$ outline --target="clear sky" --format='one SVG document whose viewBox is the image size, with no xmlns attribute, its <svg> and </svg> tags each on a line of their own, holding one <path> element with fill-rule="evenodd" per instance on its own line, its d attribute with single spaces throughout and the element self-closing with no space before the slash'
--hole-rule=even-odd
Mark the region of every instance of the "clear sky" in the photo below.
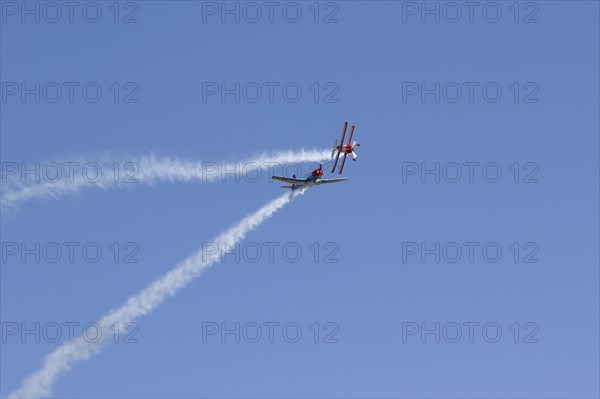
<svg viewBox="0 0 600 399">
<path fill-rule="evenodd" d="M 152 314 L 138 321 L 131 343 L 117 342 L 57 380 L 53 395 L 63 398 L 190 397 L 599 397 L 599 387 L 599 4 L 594 1 L 478 2 L 471 6 L 458 3 L 380 1 L 236 3 L 182 1 L 80 2 L 74 4 L 2 1 L 0 10 L 1 156 L 4 167 L 95 159 L 100 153 L 125 154 L 119 161 L 150 153 L 206 162 L 236 161 L 267 151 L 330 146 L 339 137 L 344 120 L 356 125 L 359 160 L 345 164 L 346 183 L 312 189 L 247 236 L 241 261 L 232 257 L 211 269 Z M 153 281 L 228 227 L 282 193 L 265 172 L 260 179 L 208 184 L 182 183 L 133 184 L 132 189 L 90 190 L 56 200 L 32 201 L 2 215 L 0 394 L 8 395 L 60 344 L 51 342 L 57 324 L 66 340 L 71 322 L 76 333 Z M 7 254 L 7 245 L 24 243 L 28 247 L 78 242 L 73 263 L 64 255 L 55 263 Z M 92 242 L 104 251 L 96 264 L 83 258 L 80 248 Z M 233 335 L 208 334 L 211 328 L 235 330 L 239 322 L 240 342 Z M 251 263 L 256 246 L 263 248 L 262 257 Z M 297 262 L 292 262 L 295 247 L 303 251 Z M 123 261 L 133 250 L 137 264 Z M 268 257 L 267 245 L 275 245 L 274 259 Z M 263 335 L 253 344 L 257 324 Z M 41 332 L 22 335 L 22 328 L 37 330 Z M 295 326 L 303 335 L 293 342 Z"/>
</svg>

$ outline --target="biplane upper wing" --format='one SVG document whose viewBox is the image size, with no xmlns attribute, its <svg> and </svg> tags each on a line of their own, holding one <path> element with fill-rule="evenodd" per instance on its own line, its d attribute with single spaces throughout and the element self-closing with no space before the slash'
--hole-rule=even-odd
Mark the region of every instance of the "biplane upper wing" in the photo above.
<svg viewBox="0 0 600 399">
<path fill-rule="evenodd" d="M 354 124 L 351 128 L 349 139 L 347 145 L 350 145 L 351 144 L 354 132 L 355 127 Z"/>
</svg>

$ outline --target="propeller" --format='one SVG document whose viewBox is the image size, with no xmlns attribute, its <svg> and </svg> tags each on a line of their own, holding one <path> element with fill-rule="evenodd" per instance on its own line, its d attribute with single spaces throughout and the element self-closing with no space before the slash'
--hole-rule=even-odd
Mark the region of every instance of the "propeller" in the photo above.
<svg viewBox="0 0 600 399">
<path fill-rule="evenodd" d="M 332 149 L 331 157 L 332 159 L 335 155 L 335 153 L 338 147 L 338 142 L 336 138 L 334 145 Z"/>
</svg>

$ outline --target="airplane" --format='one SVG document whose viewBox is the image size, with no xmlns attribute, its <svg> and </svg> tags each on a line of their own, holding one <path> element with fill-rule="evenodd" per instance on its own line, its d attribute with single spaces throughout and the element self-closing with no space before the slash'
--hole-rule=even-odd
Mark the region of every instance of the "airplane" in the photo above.
<svg viewBox="0 0 600 399">
<path fill-rule="evenodd" d="M 354 161 L 356 161 L 357 156 L 354 150 L 354 146 L 361 146 L 356 141 L 352 142 L 353 135 L 355 126 L 353 125 L 351 128 L 350 136 L 347 144 L 345 145 L 343 144 L 348 124 L 346 121 L 344 125 L 341 141 L 339 146 L 336 140 L 332 150 L 331 158 L 335 157 L 335 161 L 333 166 L 332 173 L 334 173 L 340 156 L 343 152 L 344 156 L 339 170 L 339 174 L 341 174 L 344 167 L 347 156 L 351 155 Z"/>
<path fill-rule="evenodd" d="M 311 172 L 306 178 L 302 179 L 297 179 L 295 173 L 291 178 L 279 176 L 272 176 L 272 179 L 282 181 L 291 185 L 281 186 L 281 188 L 288 188 L 292 190 L 292 193 L 297 190 L 301 189 L 302 191 L 311 187 L 323 184 L 343 182 L 349 178 L 322 179 L 323 173 L 322 166 L 323 168 L 323 163 L 319 162 L 319 167 Z M 294 198 L 291 194 L 290 199 Z"/>
</svg>

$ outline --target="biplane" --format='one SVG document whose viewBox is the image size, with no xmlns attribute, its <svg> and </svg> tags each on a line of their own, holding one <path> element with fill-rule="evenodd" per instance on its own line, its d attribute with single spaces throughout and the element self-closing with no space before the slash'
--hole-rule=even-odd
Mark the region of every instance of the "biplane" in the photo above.
<svg viewBox="0 0 600 399">
<path fill-rule="evenodd" d="M 350 135 L 347 144 L 344 145 L 344 141 L 347 129 L 348 123 L 345 121 L 342 136 L 339 146 L 337 140 L 337 138 L 332 149 L 331 158 L 335 157 L 335 161 L 333 166 L 332 173 L 335 173 L 336 167 L 341 154 L 343 154 L 343 157 L 341 165 L 339 169 L 339 174 L 341 174 L 343 170 L 347 156 L 351 155 L 354 162 L 357 158 L 354 148 L 360 146 L 356 141 L 352 142 L 355 126 L 351 126 Z"/>
</svg>

